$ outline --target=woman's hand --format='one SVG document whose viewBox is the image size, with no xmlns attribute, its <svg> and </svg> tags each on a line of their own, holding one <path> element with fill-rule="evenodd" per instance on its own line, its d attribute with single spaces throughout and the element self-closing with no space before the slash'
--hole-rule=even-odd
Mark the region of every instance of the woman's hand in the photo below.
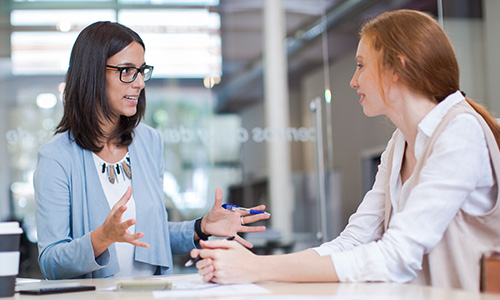
<svg viewBox="0 0 500 300">
<path fill-rule="evenodd" d="M 261 232 L 266 230 L 266 226 L 245 226 L 260 220 L 269 219 L 270 214 L 266 213 L 252 215 L 242 211 L 233 211 L 222 208 L 222 190 L 217 187 L 215 195 L 215 202 L 211 210 L 201 219 L 201 228 L 203 233 L 218 236 L 225 236 L 223 237 L 235 236 L 235 240 L 247 247 L 252 248 L 253 245 L 237 235 L 237 232 Z M 264 210 L 266 205 L 260 205 L 250 208 L 256 210 Z"/>
<path fill-rule="evenodd" d="M 314 249 L 308 249 L 298 252 L 279 255 L 256 255 L 237 243 L 232 241 L 222 240 L 216 240 L 212 241 L 199 241 L 203 249 L 193 249 L 190 254 L 193 258 L 199 255 L 202 259 L 197 262 L 198 274 L 202 276 L 205 282 L 212 282 L 220 284 L 249 283 L 267 281 L 290 282 L 338 282 L 339 280 L 332 259 L 330 255 L 320 256 Z"/>
<path fill-rule="evenodd" d="M 136 219 L 130 219 L 122 222 L 122 215 L 127 209 L 126 204 L 129 200 L 132 194 L 132 188 L 130 186 L 120 200 L 114 205 L 103 224 L 91 232 L 91 241 L 93 246 L 95 258 L 102 254 L 113 242 L 127 242 L 136 246 L 141 247 L 149 248 L 149 244 L 137 240 L 145 235 L 141 232 L 133 234 L 127 229 L 131 226 L 136 224 Z"/>
<path fill-rule="evenodd" d="M 191 257 L 197 257 L 199 254 L 203 259 L 197 262 L 198 274 L 200 274 L 205 282 L 212 282 L 220 284 L 247 283 L 255 282 L 259 281 L 258 275 L 260 266 L 258 262 L 259 257 L 251 252 L 235 241 L 219 240 L 211 241 L 200 241 L 201 246 L 205 249 L 195 249 L 191 251 Z"/>
</svg>

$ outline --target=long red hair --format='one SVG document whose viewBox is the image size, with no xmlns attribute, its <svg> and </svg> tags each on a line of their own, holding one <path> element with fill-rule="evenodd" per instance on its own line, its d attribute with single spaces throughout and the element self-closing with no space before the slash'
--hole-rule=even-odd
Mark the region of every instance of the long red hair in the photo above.
<svg viewBox="0 0 500 300">
<path fill-rule="evenodd" d="M 387 69 L 394 71 L 406 86 L 414 92 L 425 96 L 439 103 L 449 95 L 460 89 L 459 82 L 459 68 L 456 56 L 450 41 L 445 32 L 432 17 L 422 12 L 411 10 L 399 10 L 383 13 L 364 24 L 360 32 L 360 36 L 368 41 L 379 56 L 379 70 Z M 466 97 L 468 102 L 485 120 L 491 129 L 500 149 L 500 126 L 485 107 Z"/>
</svg>

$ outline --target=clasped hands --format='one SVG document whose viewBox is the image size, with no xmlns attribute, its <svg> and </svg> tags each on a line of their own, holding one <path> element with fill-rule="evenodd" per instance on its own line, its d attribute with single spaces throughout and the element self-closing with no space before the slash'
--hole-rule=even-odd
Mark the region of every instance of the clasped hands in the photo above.
<svg viewBox="0 0 500 300">
<path fill-rule="evenodd" d="M 217 187 L 215 195 L 215 202 L 211 210 L 202 218 L 201 225 L 202 232 L 208 235 L 221 236 L 235 236 L 236 241 L 249 248 L 253 247 L 253 245 L 236 234 L 239 232 L 261 232 L 266 230 L 265 226 L 255 226 L 251 227 L 246 225 L 271 217 L 268 213 L 253 215 L 240 211 L 232 211 L 222 208 L 222 190 Z M 122 221 L 122 215 L 127 209 L 126 205 L 132 194 L 132 189 L 130 186 L 120 200 L 114 205 L 103 224 L 94 230 L 91 234 L 91 239 L 94 250 L 95 258 L 101 254 L 112 244 L 116 242 L 127 242 L 135 246 L 149 248 L 149 244 L 139 241 L 140 238 L 144 237 L 144 233 L 140 232 L 136 233 L 132 233 L 127 229 L 131 226 L 136 224 L 136 219 L 131 219 Z M 266 205 L 261 205 L 251 208 L 255 210 L 264 210 Z"/>
</svg>

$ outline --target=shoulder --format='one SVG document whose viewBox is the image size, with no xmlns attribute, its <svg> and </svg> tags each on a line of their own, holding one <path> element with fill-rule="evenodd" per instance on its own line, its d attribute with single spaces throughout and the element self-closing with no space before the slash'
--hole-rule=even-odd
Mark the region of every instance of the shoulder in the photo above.
<svg viewBox="0 0 500 300">
<path fill-rule="evenodd" d="M 155 129 L 146 124 L 140 123 L 134 130 L 133 140 L 132 144 L 140 150 L 143 151 L 150 151 L 153 149 L 159 149 L 163 146 L 162 138 L 158 130 Z"/>
<path fill-rule="evenodd" d="M 134 140 L 161 140 L 161 138 L 160 134 L 157 130 L 146 124 L 142 123 L 141 123 L 135 128 L 134 133 Z"/>
<path fill-rule="evenodd" d="M 477 165 L 482 161 L 489 161 L 489 156 L 486 136 L 488 128 L 483 128 L 478 118 L 482 118 L 478 115 L 469 113 L 462 113 L 453 117 L 445 127 L 441 130 L 436 130 L 426 143 L 432 145 L 433 150 L 431 156 L 434 155 L 443 161 L 445 156 L 457 161 L 464 161 L 465 157 Z"/>
<path fill-rule="evenodd" d="M 440 122 L 441 124 L 436 127 L 443 127 L 443 125 L 447 125 L 443 129 L 444 132 L 454 132 L 460 134 L 461 130 L 465 136 L 469 134 L 478 135 L 481 137 L 484 137 L 484 130 L 488 130 L 488 127 L 484 121 L 483 117 L 470 106 L 465 99 L 458 102 L 451 106 L 442 117 Z M 486 125 L 484 128 L 482 124 Z"/>
<path fill-rule="evenodd" d="M 447 125 L 442 134 L 454 134 L 458 136 L 463 138 L 476 140 L 478 139 L 484 139 L 484 130 L 480 123 L 479 119 L 481 116 L 470 113 L 461 113 L 454 117 Z"/>
<path fill-rule="evenodd" d="M 62 132 L 64 133 L 59 133 L 55 135 L 45 144 L 40 147 L 39 152 L 39 156 L 44 156 L 62 159 L 65 158 L 70 158 L 77 152 L 82 150 L 77 144 L 74 140 L 72 140 L 67 132 Z"/>
<path fill-rule="evenodd" d="M 449 101 L 442 103 L 439 103 L 438 106 L 429 113 L 419 125 L 419 132 L 421 132 L 431 140 L 441 139 L 448 136 L 452 139 L 458 139 L 464 141 L 468 139 L 477 141 L 477 139 L 484 139 L 484 131 L 481 124 L 484 120 L 482 118 L 465 100 L 456 102 L 451 96 Z"/>
<path fill-rule="evenodd" d="M 37 182 L 44 178 L 50 180 L 50 178 L 68 176 L 72 169 L 82 161 L 84 153 L 84 150 L 78 146 L 76 142 L 71 139 L 67 132 L 55 134 L 45 145 L 41 146 L 38 152 L 38 160 L 35 172 L 35 180 Z"/>
</svg>

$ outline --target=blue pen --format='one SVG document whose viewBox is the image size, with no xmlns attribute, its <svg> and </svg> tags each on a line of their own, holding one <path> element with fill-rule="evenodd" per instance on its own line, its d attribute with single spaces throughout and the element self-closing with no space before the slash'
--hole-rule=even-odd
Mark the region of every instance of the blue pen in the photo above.
<svg viewBox="0 0 500 300">
<path fill-rule="evenodd" d="M 227 203 L 223 203 L 225 204 L 222 204 L 222 207 L 228 210 L 238 210 L 246 212 L 252 214 L 259 214 L 266 213 L 268 212 L 263 211 L 240 207 L 236 205 Z"/>
</svg>

